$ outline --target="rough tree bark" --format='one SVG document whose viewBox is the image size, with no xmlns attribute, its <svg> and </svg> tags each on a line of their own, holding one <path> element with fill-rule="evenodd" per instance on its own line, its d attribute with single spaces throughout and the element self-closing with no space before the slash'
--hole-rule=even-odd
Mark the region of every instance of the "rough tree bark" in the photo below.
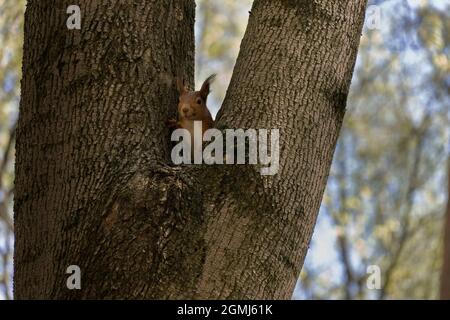
<svg viewBox="0 0 450 320">
<path fill-rule="evenodd" d="M 102 1 L 80 1 L 83 18 L 81 31 L 66 30 L 65 25 L 67 3 L 63 1 L 29 1 L 26 13 L 22 93 L 17 138 L 15 217 L 15 298 L 261 298 L 290 298 L 308 248 L 343 117 L 364 16 L 365 0 L 325 1 L 255 0 L 226 99 L 217 117 L 218 128 L 280 128 L 280 169 L 275 176 L 261 176 L 256 166 L 232 165 L 174 167 L 170 163 L 169 133 L 164 124 L 176 111 L 176 91 L 171 78 L 181 74 L 192 84 L 194 61 L 194 0 L 135 1 L 131 4 L 116 0 Z M 82 269 L 82 290 L 68 290 L 66 286 L 66 267 L 77 264 Z"/>
<path fill-rule="evenodd" d="M 444 227 L 443 254 L 443 261 L 441 273 L 440 290 L 440 299 L 445 300 L 450 300 L 450 156 L 447 161 L 448 165 L 448 169 L 447 198 L 447 203 L 446 210 L 444 216 Z"/>
</svg>

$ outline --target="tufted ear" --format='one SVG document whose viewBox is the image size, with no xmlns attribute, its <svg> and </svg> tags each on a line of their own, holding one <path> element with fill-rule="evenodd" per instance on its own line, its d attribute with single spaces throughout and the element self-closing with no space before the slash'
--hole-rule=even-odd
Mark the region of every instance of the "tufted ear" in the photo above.
<svg viewBox="0 0 450 320">
<path fill-rule="evenodd" d="M 179 93 L 181 95 L 187 92 L 188 91 L 183 79 L 179 77 L 177 77 L 176 80 L 176 86 Z"/>
<path fill-rule="evenodd" d="M 207 78 L 202 85 L 202 86 L 199 92 L 200 92 L 201 97 L 206 101 L 208 94 L 209 96 L 210 90 L 210 85 L 215 78 L 216 76 L 216 74 L 213 74 Z"/>
</svg>

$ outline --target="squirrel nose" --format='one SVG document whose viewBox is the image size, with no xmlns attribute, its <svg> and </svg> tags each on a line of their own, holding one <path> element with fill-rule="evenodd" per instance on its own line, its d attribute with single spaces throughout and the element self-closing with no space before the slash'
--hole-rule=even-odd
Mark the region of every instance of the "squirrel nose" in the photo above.
<svg viewBox="0 0 450 320">
<path fill-rule="evenodd" d="M 182 109 L 183 114 L 184 113 L 188 113 L 189 109 L 186 107 Z"/>
</svg>

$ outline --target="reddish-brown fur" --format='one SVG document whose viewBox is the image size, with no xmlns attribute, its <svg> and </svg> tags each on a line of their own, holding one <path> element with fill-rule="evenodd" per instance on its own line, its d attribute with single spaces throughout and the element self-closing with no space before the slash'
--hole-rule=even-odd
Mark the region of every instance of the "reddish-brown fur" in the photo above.
<svg viewBox="0 0 450 320">
<path fill-rule="evenodd" d="M 190 132 L 192 139 L 194 136 L 194 121 L 202 121 L 202 135 L 207 130 L 213 127 L 214 123 L 206 104 L 207 98 L 210 92 L 210 85 L 216 75 L 213 74 L 204 81 L 200 90 L 198 91 L 189 91 L 181 79 L 177 79 L 177 88 L 180 95 L 179 97 L 178 110 L 178 120 L 172 119 L 168 121 L 170 127 L 175 128 L 182 128 L 186 129 Z"/>
</svg>

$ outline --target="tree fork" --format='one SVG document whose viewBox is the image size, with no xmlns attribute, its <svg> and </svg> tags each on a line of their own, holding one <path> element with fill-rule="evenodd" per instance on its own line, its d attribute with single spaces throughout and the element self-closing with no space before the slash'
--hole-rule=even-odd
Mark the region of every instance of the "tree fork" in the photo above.
<svg viewBox="0 0 450 320">
<path fill-rule="evenodd" d="M 250 298 L 255 299 L 290 298 L 307 251 L 325 186 L 343 116 L 364 17 L 365 0 L 321 1 L 256 0 L 224 103 L 216 119 L 219 128 L 280 128 L 280 167 L 277 175 L 262 177 L 255 166 L 207 165 L 177 168 L 170 165 L 170 145 L 165 120 L 174 114 L 177 98 L 172 78 L 180 73 L 193 84 L 194 52 L 194 1 L 137 1 L 131 6 L 112 0 L 108 5 L 90 1 L 81 1 L 83 19 L 81 31 L 65 30 L 65 3 L 29 2 L 26 12 L 23 78 L 17 141 L 15 218 L 16 225 L 14 298 L 142 298 Z M 72 264 L 81 266 L 82 290 L 67 290 L 65 269 Z"/>
</svg>

